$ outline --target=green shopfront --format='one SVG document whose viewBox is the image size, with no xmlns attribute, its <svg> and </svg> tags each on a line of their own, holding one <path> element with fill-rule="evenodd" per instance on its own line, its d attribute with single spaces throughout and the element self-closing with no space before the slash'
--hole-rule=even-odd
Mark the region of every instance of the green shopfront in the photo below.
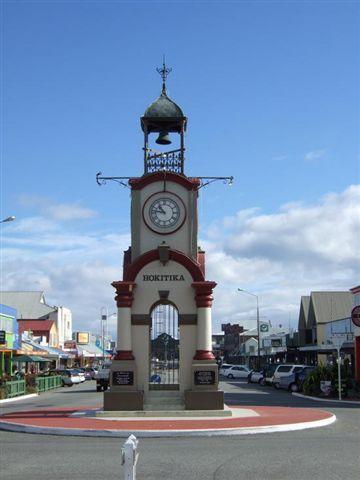
<svg viewBox="0 0 360 480">
<path fill-rule="evenodd" d="M 12 375 L 13 361 L 13 355 L 19 347 L 18 342 L 17 319 L 17 313 L 15 309 L 6 305 L 0 304 L 0 377 L 7 375 Z"/>
</svg>

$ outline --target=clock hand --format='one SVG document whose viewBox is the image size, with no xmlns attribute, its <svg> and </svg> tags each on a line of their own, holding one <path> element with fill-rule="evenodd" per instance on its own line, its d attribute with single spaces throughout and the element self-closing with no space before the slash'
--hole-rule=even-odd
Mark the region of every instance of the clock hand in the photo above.
<svg viewBox="0 0 360 480">
<path fill-rule="evenodd" d="M 164 214 L 166 213 L 163 208 L 159 205 L 158 210 L 159 211 Z"/>
</svg>

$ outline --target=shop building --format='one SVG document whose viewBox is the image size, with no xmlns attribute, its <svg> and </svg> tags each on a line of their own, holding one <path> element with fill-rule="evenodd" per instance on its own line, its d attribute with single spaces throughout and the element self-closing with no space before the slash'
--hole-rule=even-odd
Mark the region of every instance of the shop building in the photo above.
<svg viewBox="0 0 360 480">
<path fill-rule="evenodd" d="M 62 348 L 66 340 L 71 340 L 72 336 L 72 314 L 70 309 L 62 306 L 52 306 L 47 304 L 45 300 L 45 295 L 43 291 L 4 291 L 0 293 L 2 301 L 6 304 L 17 310 L 18 319 L 35 320 L 51 320 L 55 322 L 57 330 L 59 344 Z"/>
<path fill-rule="evenodd" d="M 15 309 L 3 304 L 0 304 L 0 377 L 4 375 L 11 375 L 13 367 L 13 357 L 19 345 L 18 339 L 17 320 L 16 322 L 17 314 Z"/>
<path fill-rule="evenodd" d="M 349 321 L 353 303 L 352 293 L 348 291 L 328 291 L 326 292 L 311 292 L 310 296 L 305 296 L 301 297 L 298 326 L 299 354 L 303 363 L 314 365 L 321 363 L 326 364 L 334 349 L 331 342 L 331 333 L 336 328 L 338 333 L 352 333 Z M 350 359 L 353 352 L 353 342 L 351 345 L 346 345 Z"/>
<path fill-rule="evenodd" d="M 57 328 L 54 320 L 24 320 L 20 319 L 22 320 L 18 320 L 19 335 L 26 331 L 31 332 L 34 340 L 38 341 L 40 345 L 55 347 L 59 347 L 59 341 Z"/>
</svg>

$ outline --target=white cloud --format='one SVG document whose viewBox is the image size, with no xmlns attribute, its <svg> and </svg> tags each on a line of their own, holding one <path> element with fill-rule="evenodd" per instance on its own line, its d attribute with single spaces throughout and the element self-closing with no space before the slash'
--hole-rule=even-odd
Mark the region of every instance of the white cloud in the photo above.
<svg viewBox="0 0 360 480">
<path fill-rule="evenodd" d="M 257 208 L 240 210 L 233 215 L 211 225 L 204 231 L 200 244 L 206 251 L 206 275 L 208 280 L 215 280 L 218 284 L 214 292 L 214 328 L 219 331 L 221 323 L 241 323 L 248 327 L 253 326 L 256 318 L 256 303 L 253 297 L 238 292 L 237 287 L 243 288 L 259 295 L 260 316 L 286 325 L 290 316 L 295 325 L 297 321 L 300 296 L 308 294 L 312 290 L 345 290 L 358 283 L 359 259 L 357 254 L 360 234 L 360 219 L 359 212 L 360 186 L 352 185 L 343 192 L 328 194 L 315 204 L 288 203 L 280 207 L 276 213 L 265 215 Z M 78 225 L 36 215 L 8 225 L 3 231 L 1 277 L 1 288 L 5 290 L 45 290 L 46 298 L 49 303 L 67 306 L 73 311 L 74 328 L 99 331 L 100 325 L 100 308 L 107 305 L 110 313 L 115 310 L 114 291 L 111 282 L 122 278 L 122 254 L 130 243 L 130 235 L 126 232 L 116 234 L 95 230 L 87 231 L 88 225 L 85 218 L 80 232 Z M 110 323 L 115 331 L 115 317 Z"/>
<path fill-rule="evenodd" d="M 304 156 L 304 160 L 308 162 L 311 162 L 316 161 L 322 158 L 323 158 L 326 153 L 326 150 L 324 149 L 317 149 L 319 150 L 315 150 L 307 152 Z"/>
<path fill-rule="evenodd" d="M 71 227 L 59 219 L 49 219 L 39 215 L 13 222 L 3 233 L 1 240 L 1 290 L 44 290 L 47 302 L 52 305 L 63 305 L 72 309 L 74 329 L 92 330 L 97 334 L 100 328 L 100 308 L 108 305 L 110 314 L 115 309 L 114 292 L 111 282 L 122 279 L 122 252 L 128 248 L 130 241 L 129 233 L 117 234 L 94 230 L 86 231 L 86 220 L 81 225 L 81 231 L 75 230 L 80 227 L 76 224 Z M 44 212 L 43 206 L 38 204 L 37 208 Z M 112 317 L 111 326 L 115 327 L 115 321 Z"/>
<path fill-rule="evenodd" d="M 44 210 L 48 215 L 57 220 L 72 220 L 92 218 L 96 215 L 96 212 L 90 209 L 88 209 L 76 204 L 60 204 L 58 205 L 53 205 L 46 208 Z"/>
<path fill-rule="evenodd" d="M 24 194 L 19 197 L 18 202 L 22 207 L 41 210 L 40 211 L 43 217 L 61 221 L 87 219 L 97 215 L 96 211 L 83 207 L 79 203 L 67 204 L 56 204 L 47 198 L 36 195 L 30 195 Z"/>
<path fill-rule="evenodd" d="M 290 314 L 293 324 L 297 322 L 300 296 L 308 294 L 312 290 L 327 290 L 341 289 L 346 290 L 358 283 L 358 274 L 360 263 L 357 253 L 360 236 L 360 217 L 359 213 L 360 187 L 354 184 L 341 193 L 327 195 L 314 205 L 290 203 L 279 208 L 279 212 L 265 216 L 256 210 L 239 211 L 232 217 L 212 225 L 205 233 L 205 240 L 201 242 L 207 251 L 207 277 L 218 282 L 218 286 L 215 291 L 214 318 L 218 330 L 220 324 L 255 318 L 255 299 L 236 291 L 239 286 L 259 295 L 262 314 L 274 322 L 278 319 L 282 323 L 287 322 Z"/>
</svg>

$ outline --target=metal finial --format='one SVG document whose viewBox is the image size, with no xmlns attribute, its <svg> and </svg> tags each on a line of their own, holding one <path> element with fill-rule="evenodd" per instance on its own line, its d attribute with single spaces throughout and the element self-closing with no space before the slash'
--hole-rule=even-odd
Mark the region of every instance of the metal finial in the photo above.
<svg viewBox="0 0 360 480">
<path fill-rule="evenodd" d="M 156 68 L 156 70 L 160 75 L 162 78 L 163 83 L 162 86 L 162 92 L 165 93 L 166 93 L 166 81 L 167 77 L 172 70 L 172 68 L 167 68 L 165 62 L 165 55 L 163 55 L 163 64 L 162 68 Z"/>
</svg>

